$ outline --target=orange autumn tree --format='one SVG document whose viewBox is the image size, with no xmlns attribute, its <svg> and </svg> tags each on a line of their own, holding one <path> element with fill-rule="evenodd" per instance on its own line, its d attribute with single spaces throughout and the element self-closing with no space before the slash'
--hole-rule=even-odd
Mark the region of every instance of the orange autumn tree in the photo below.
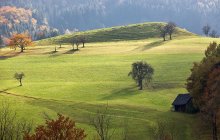
<svg viewBox="0 0 220 140">
<path fill-rule="evenodd" d="M 24 136 L 24 140 L 81 140 L 85 139 L 86 135 L 83 129 L 77 128 L 76 127 L 75 122 L 73 121 L 68 117 L 64 117 L 63 115 L 59 114 L 58 115 L 58 119 L 56 120 L 46 120 L 46 124 L 45 125 L 41 125 L 37 127 L 34 134 L 32 135 L 28 133 L 27 132 Z"/>
<path fill-rule="evenodd" d="M 23 52 L 26 46 L 27 46 L 32 44 L 32 40 L 30 36 L 26 34 L 14 34 L 10 39 L 9 44 L 8 44 L 10 47 L 15 49 L 16 51 L 16 48 L 20 48 L 21 50 L 21 52 Z"/>
</svg>

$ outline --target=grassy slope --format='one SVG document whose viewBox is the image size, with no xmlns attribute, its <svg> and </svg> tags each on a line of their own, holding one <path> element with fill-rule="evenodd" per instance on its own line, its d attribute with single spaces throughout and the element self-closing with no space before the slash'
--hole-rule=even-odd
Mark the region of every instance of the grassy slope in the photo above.
<svg viewBox="0 0 220 140">
<path fill-rule="evenodd" d="M 190 37 L 176 38 L 172 41 L 162 42 L 161 39 L 153 39 L 129 41 L 94 43 L 90 43 L 86 44 L 86 48 L 80 49 L 80 51 L 73 54 L 70 50 L 71 46 L 66 45 L 59 49 L 57 53 L 52 53 L 54 46 L 37 46 L 29 49 L 22 55 L 16 53 L 10 52 L 6 49 L 0 51 L 1 56 L 6 56 L 9 54 L 16 54 L 16 57 L 1 57 L 0 64 L 0 91 L 5 90 L 8 94 L 1 92 L 0 97 L 1 101 L 7 99 L 11 101 L 14 107 L 19 113 L 20 117 L 32 119 L 37 123 L 42 123 L 45 112 L 53 117 L 59 112 L 72 117 L 78 122 L 81 127 L 85 128 L 88 134 L 88 139 L 92 139 L 94 131 L 89 125 L 89 116 L 92 116 L 101 105 L 108 103 L 110 107 L 110 113 L 114 119 L 114 127 L 118 130 L 122 129 L 124 121 L 128 122 L 129 132 L 129 137 L 131 140 L 136 139 L 140 140 L 144 139 L 149 140 L 148 127 L 158 119 L 168 119 L 178 123 L 182 133 L 178 139 L 181 140 L 189 140 L 193 139 L 190 134 L 192 123 L 195 119 L 194 115 L 183 114 L 170 112 L 171 103 L 179 93 L 185 93 L 185 80 L 190 73 L 190 69 L 194 61 L 199 61 L 203 56 L 203 52 L 207 46 L 214 39 L 192 36 Z M 154 85 L 154 89 L 147 89 L 139 92 L 133 81 L 127 75 L 133 62 L 139 60 L 144 60 L 150 63 L 155 68 Z M 12 78 L 16 71 L 22 71 L 26 74 L 23 87 L 17 87 L 18 83 Z M 220 42 L 219 38 L 214 40 Z M 114 139 L 120 139 L 119 137 Z"/>
<path fill-rule="evenodd" d="M 88 31 L 84 32 L 80 32 L 68 35 L 64 35 L 48 39 L 42 40 L 37 42 L 38 45 L 43 45 L 56 44 L 56 42 L 61 42 L 66 43 L 71 41 L 73 37 L 78 36 L 84 35 L 87 39 L 87 42 L 107 42 L 114 41 L 133 40 L 137 40 L 142 39 L 159 37 L 160 35 L 158 28 L 159 26 L 164 25 L 165 25 L 165 23 L 157 22 L 148 23 L 150 22 L 141 24 L 136 24 L 125 26 L 120 26 L 116 27 L 108 28 L 101 29 Z M 189 36 L 193 35 L 193 34 L 183 29 L 178 28 L 174 36 Z"/>
</svg>

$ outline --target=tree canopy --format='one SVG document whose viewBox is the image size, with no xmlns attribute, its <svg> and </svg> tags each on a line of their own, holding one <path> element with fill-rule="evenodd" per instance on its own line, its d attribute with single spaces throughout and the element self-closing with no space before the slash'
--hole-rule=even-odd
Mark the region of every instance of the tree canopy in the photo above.
<svg viewBox="0 0 220 140">
<path fill-rule="evenodd" d="M 166 41 L 167 27 L 168 26 L 159 26 L 160 36 L 161 37 L 163 37 L 163 41 Z"/>
<path fill-rule="evenodd" d="M 30 45 L 32 44 L 32 40 L 31 37 L 26 34 L 14 34 L 10 39 L 10 41 L 8 45 L 12 48 L 17 49 L 15 48 L 20 48 L 21 50 L 21 52 L 23 52 L 26 46 Z"/>
<path fill-rule="evenodd" d="M 198 107 L 199 107 L 203 104 L 201 98 L 203 96 L 207 82 L 209 73 L 210 73 L 213 68 L 214 65 L 220 62 L 220 43 L 219 46 L 216 42 L 212 42 L 214 43 L 211 43 L 205 52 L 205 56 L 202 60 L 201 62 L 197 63 L 195 62 L 193 67 L 191 70 L 191 74 L 187 80 L 187 89 L 191 94 L 194 100 L 194 104 Z"/>
<path fill-rule="evenodd" d="M 176 30 L 176 24 L 174 22 L 170 22 L 165 25 L 159 26 L 160 36 L 163 37 L 164 41 L 166 41 L 166 35 L 168 34 L 170 38 L 170 40 L 172 40 L 172 36 L 173 34 Z"/>
<path fill-rule="evenodd" d="M 208 36 L 211 29 L 211 28 L 208 24 L 206 25 L 202 28 L 203 32 L 206 36 Z"/>
<path fill-rule="evenodd" d="M 190 76 L 187 80 L 187 90 L 189 91 L 193 98 L 193 102 L 195 106 L 197 106 L 200 110 L 202 116 L 206 116 L 202 118 L 208 119 L 208 121 L 206 122 L 211 122 L 212 130 L 213 140 L 218 140 L 217 132 L 218 128 L 217 123 L 219 121 L 220 117 L 220 85 L 219 87 L 220 81 L 220 43 L 219 46 L 216 42 L 212 42 L 209 46 L 205 52 L 205 56 L 200 63 L 194 63 L 194 67 L 191 69 L 191 73 L 192 72 Z"/>
<path fill-rule="evenodd" d="M 171 41 L 172 39 L 172 34 L 175 32 L 176 28 L 176 24 L 174 22 L 170 22 L 166 25 L 165 30 L 166 28 L 168 35 L 169 33 L 170 39 Z"/>
<path fill-rule="evenodd" d="M 145 80 L 145 83 L 148 85 L 151 81 L 153 78 L 154 70 L 148 63 L 141 61 L 139 61 L 132 64 L 132 69 L 130 73 L 128 75 L 132 77 L 138 84 L 140 90 L 144 89 L 143 88 L 143 80 Z"/>
<path fill-rule="evenodd" d="M 83 49 L 85 47 L 86 39 L 86 37 L 85 36 L 81 36 L 80 35 L 79 40 L 83 45 Z"/>
<path fill-rule="evenodd" d="M 14 78 L 20 82 L 20 86 L 22 86 L 22 80 L 24 77 L 25 76 L 23 72 L 21 73 L 16 73 L 14 74 Z"/>
<path fill-rule="evenodd" d="M 73 121 L 68 117 L 64 117 L 63 115 L 59 114 L 58 115 L 58 119 L 56 120 L 46 120 L 46 124 L 45 125 L 41 125 L 37 127 L 34 134 L 32 135 L 28 133 L 25 134 L 24 139 L 25 140 L 81 140 L 85 139 L 86 135 L 83 129 L 77 128 L 76 127 L 75 122 Z"/>
</svg>

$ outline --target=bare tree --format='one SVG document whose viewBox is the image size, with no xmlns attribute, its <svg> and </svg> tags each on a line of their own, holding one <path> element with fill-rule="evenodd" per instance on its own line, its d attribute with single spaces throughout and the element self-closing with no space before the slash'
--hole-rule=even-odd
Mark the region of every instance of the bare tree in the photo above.
<svg viewBox="0 0 220 140">
<path fill-rule="evenodd" d="M 114 134 L 114 131 L 116 130 L 111 130 L 112 128 L 112 119 L 108 114 L 108 103 L 103 110 L 98 110 L 95 116 L 93 117 L 95 118 L 90 119 L 91 124 L 95 129 L 95 130 L 97 133 L 100 139 L 101 140 L 111 140 L 111 139 Z"/>
<path fill-rule="evenodd" d="M 149 130 L 149 132 L 151 135 L 151 139 L 156 140 L 178 140 L 180 136 L 181 131 L 177 126 L 179 125 L 172 121 L 160 120 L 159 120 L 154 124 L 156 125 L 151 126 Z"/>
<path fill-rule="evenodd" d="M 165 29 L 168 31 L 166 31 L 169 35 L 170 36 L 170 40 L 172 40 L 172 34 L 175 32 L 176 28 L 176 24 L 174 22 L 170 22 L 166 25 Z"/>
<path fill-rule="evenodd" d="M 8 102 L 2 102 L 0 109 L 0 140 L 22 140 L 24 132 L 30 132 L 32 128 L 32 123 L 29 123 L 25 120 L 19 120 L 18 121 L 16 112 L 12 110 Z"/>
<path fill-rule="evenodd" d="M 167 41 L 166 40 L 167 29 L 166 28 L 168 27 L 164 26 L 159 26 L 158 28 L 160 32 L 160 36 L 163 37 L 163 41 Z"/>
</svg>

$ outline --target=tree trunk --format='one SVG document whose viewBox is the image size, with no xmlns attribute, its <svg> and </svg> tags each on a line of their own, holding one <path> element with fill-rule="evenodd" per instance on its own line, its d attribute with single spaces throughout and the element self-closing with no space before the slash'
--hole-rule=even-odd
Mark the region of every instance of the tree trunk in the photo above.
<svg viewBox="0 0 220 140">
<path fill-rule="evenodd" d="M 21 52 L 25 51 L 24 50 L 24 46 L 22 44 L 21 48 Z"/>
<path fill-rule="evenodd" d="M 212 120 L 213 134 L 213 140 L 218 140 L 217 126 L 216 113 L 214 113 L 213 116 Z"/>
<path fill-rule="evenodd" d="M 143 80 L 139 80 L 138 85 L 139 83 L 139 90 L 142 90 L 143 88 Z"/>
<path fill-rule="evenodd" d="M 77 45 L 77 49 L 78 51 L 78 46 L 80 45 Z"/>
<path fill-rule="evenodd" d="M 61 49 L 61 45 L 60 43 L 60 47 Z"/>
<path fill-rule="evenodd" d="M 20 85 L 21 87 L 22 85 L 22 79 L 19 79 Z"/>
<path fill-rule="evenodd" d="M 74 52 L 74 44 L 72 44 L 73 50 Z"/>
<path fill-rule="evenodd" d="M 85 43 L 83 41 L 83 49 L 85 46 L 84 45 Z"/>
<path fill-rule="evenodd" d="M 166 41 L 166 36 L 163 36 L 164 41 Z"/>
<path fill-rule="evenodd" d="M 170 34 L 170 40 L 172 40 L 172 34 Z"/>
</svg>

